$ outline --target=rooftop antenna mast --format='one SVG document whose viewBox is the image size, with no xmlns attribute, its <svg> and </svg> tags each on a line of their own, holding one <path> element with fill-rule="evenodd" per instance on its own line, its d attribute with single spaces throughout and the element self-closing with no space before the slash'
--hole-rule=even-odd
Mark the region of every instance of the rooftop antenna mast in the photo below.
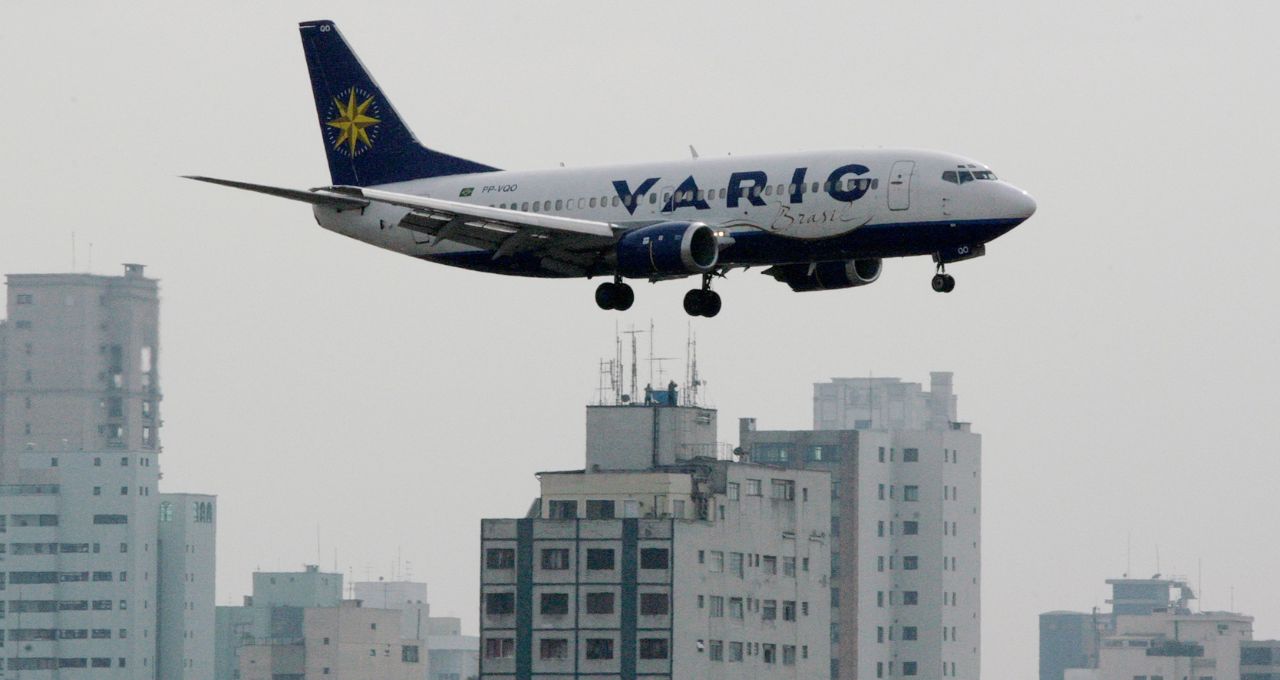
<svg viewBox="0 0 1280 680">
<path fill-rule="evenodd" d="M 637 335 L 645 333 L 647 331 L 636 330 L 633 324 L 629 330 L 622 332 L 631 336 L 631 388 L 630 393 L 631 401 L 634 403 L 639 392 L 638 383 L 638 346 Z M 650 343 L 650 356 L 652 356 L 652 340 Z M 649 332 L 652 338 L 652 328 Z"/>
<path fill-rule="evenodd" d="M 688 336 L 686 348 L 686 382 L 684 404 L 696 407 L 699 403 L 699 392 L 702 382 L 699 377 L 697 363 L 697 341 L 690 322 L 688 329 Z"/>
</svg>

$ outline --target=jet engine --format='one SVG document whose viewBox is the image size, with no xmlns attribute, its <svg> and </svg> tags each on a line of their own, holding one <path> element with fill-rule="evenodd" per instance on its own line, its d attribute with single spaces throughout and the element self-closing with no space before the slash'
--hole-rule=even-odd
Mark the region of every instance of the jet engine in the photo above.
<svg viewBox="0 0 1280 680">
<path fill-rule="evenodd" d="M 814 264 L 792 264 L 775 266 L 766 271 L 778 280 L 787 284 L 796 292 L 842 289 L 870 284 L 877 280 L 882 270 L 882 261 L 879 257 L 844 261 L 822 262 Z"/>
<path fill-rule="evenodd" d="M 678 277 L 706 273 L 716 265 L 719 253 L 718 240 L 713 229 L 704 223 L 674 221 L 655 224 L 626 232 L 619 240 L 616 247 L 618 272 L 627 278 L 657 278 Z"/>
</svg>

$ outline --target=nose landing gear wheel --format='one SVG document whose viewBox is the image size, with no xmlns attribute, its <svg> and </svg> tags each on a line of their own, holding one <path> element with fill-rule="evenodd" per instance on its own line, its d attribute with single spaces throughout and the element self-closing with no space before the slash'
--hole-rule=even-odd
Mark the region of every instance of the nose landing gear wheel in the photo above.
<svg viewBox="0 0 1280 680">
<path fill-rule="evenodd" d="M 939 273 L 932 278 L 931 284 L 932 288 L 935 292 L 948 293 L 955 289 L 955 279 L 951 275 L 944 273 Z"/>
<path fill-rule="evenodd" d="M 598 286 L 595 293 L 595 300 L 600 309 L 624 311 L 632 306 L 635 298 L 633 289 L 628 284 L 620 282 L 605 282 Z"/>
</svg>

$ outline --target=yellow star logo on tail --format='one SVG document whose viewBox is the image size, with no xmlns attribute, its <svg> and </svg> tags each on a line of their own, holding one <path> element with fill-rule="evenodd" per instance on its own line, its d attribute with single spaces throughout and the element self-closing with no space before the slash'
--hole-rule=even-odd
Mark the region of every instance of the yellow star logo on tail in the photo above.
<svg viewBox="0 0 1280 680">
<path fill-rule="evenodd" d="M 373 145 L 366 128 L 378 124 L 380 120 L 371 116 L 366 113 L 375 98 L 371 95 L 358 103 L 355 87 L 349 90 L 346 103 L 335 97 L 334 102 L 339 116 L 325 124 L 339 130 L 340 133 L 334 143 L 334 148 L 339 149 L 346 145 L 348 155 L 354 157 L 360 151 Z"/>
</svg>

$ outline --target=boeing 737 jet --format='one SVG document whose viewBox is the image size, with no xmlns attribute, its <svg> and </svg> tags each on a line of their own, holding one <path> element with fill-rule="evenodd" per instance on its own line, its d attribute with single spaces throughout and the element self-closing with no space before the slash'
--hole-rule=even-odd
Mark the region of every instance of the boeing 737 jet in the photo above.
<svg viewBox="0 0 1280 680">
<path fill-rule="evenodd" d="M 931 288 L 945 294 L 956 286 L 945 265 L 985 254 L 985 245 L 1030 218 L 1037 206 L 1027 193 L 1002 180 L 983 164 L 953 154 L 914 150 L 858 150 L 688 159 L 676 162 L 510 172 L 427 148 L 418 141 L 331 21 L 310 21 L 299 25 L 332 183 L 329 187 L 301 190 L 204 177 L 194 179 L 310 203 L 319 226 L 367 243 L 424 260 L 486 272 L 535 277 L 602 277 L 594 298 L 601 309 L 628 310 L 635 294 L 626 279 L 658 281 L 699 276 L 702 284 L 686 293 L 683 306 L 689 315 L 712 317 L 721 311 L 721 297 L 711 289 L 712 279 L 732 269 L 756 267 L 798 292 L 851 288 L 877 281 L 885 258 L 930 255 L 937 265 Z"/>
</svg>

